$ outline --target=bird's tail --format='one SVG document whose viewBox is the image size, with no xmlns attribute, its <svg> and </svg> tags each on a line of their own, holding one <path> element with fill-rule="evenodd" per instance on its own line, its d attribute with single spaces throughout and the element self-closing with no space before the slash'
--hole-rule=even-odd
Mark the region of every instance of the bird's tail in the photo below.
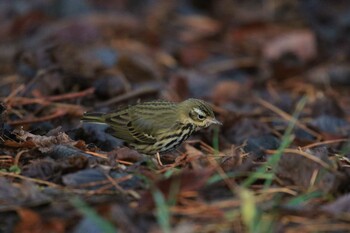
<svg viewBox="0 0 350 233">
<path fill-rule="evenodd" d="M 103 118 L 104 113 L 94 112 L 90 112 L 88 113 L 84 113 L 84 114 L 81 120 L 85 122 L 96 123 L 105 123 L 105 121 L 104 116 Z"/>
</svg>

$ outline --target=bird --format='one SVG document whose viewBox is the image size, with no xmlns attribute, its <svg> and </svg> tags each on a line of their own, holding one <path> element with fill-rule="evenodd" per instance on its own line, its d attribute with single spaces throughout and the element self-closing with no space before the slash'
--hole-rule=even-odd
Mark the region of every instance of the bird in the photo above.
<svg viewBox="0 0 350 233">
<path fill-rule="evenodd" d="M 191 98 L 179 103 L 176 103 L 164 100 L 155 100 L 128 106 L 114 112 L 109 113 L 89 112 L 85 113 L 82 118 L 83 122 L 108 124 L 114 131 L 113 136 L 126 142 L 128 146 L 145 155 L 159 155 L 159 153 L 166 152 L 176 149 L 182 142 L 189 138 L 194 132 L 207 127 L 213 124 L 221 125 L 222 123 L 216 119 L 212 108 L 209 103 L 202 100 Z"/>
</svg>

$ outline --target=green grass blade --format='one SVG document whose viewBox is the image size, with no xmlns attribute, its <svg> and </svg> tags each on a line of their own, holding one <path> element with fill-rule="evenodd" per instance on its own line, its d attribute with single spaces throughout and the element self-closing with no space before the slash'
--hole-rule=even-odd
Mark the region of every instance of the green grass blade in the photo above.
<svg viewBox="0 0 350 233">
<path fill-rule="evenodd" d="M 305 95 L 297 104 L 296 109 L 293 115 L 293 120 L 289 123 L 285 132 L 282 138 L 282 140 L 281 144 L 276 153 L 272 155 L 264 165 L 260 167 L 257 171 L 253 173 L 242 183 L 242 187 L 247 187 L 254 183 L 260 176 L 260 174 L 266 173 L 267 168 L 271 166 L 273 176 L 274 176 L 277 166 L 278 162 L 280 159 L 282 155 L 284 150 L 291 144 L 294 138 L 292 134 L 293 130 L 295 127 L 298 118 L 307 101 L 307 97 Z M 272 183 L 273 179 L 266 179 L 264 186 L 266 188 L 270 187 Z"/>
<path fill-rule="evenodd" d="M 78 197 L 72 197 L 74 198 L 70 199 L 70 203 L 84 216 L 92 221 L 100 228 L 102 232 L 107 233 L 114 233 L 118 232 L 114 225 L 100 216 L 92 207 L 88 206 L 88 204 Z"/>
<path fill-rule="evenodd" d="M 164 233 L 170 233 L 171 231 L 170 218 L 170 214 L 168 205 L 166 201 L 162 192 L 157 189 L 156 188 L 153 192 L 153 196 L 156 206 L 156 217 L 159 225 Z"/>
</svg>

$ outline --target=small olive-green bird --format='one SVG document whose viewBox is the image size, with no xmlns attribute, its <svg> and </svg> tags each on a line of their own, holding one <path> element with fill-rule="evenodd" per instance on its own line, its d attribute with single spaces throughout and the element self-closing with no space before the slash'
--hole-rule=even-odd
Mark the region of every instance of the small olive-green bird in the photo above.
<svg viewBox="0 0 350 233">
<path fill-rule="evenodd" d="M 101 123 L 107 124 L 115 131 L 114 136 L 125 141 L 130 146 L 141 153 L 149 155 L 169 151 L 176 148 L 194 132 L 202 128 L 207 127 L 212 124 L 221 124 L 215 117 L 212 109 L 210 105 L 204 101 L 196 99 L 189 99 L 180 103 L 175 103 L 163 100 L 151 101 L 129 106 L 114 113 L 85 113 L 82 120 L 86 122 Z"/>
</svg>

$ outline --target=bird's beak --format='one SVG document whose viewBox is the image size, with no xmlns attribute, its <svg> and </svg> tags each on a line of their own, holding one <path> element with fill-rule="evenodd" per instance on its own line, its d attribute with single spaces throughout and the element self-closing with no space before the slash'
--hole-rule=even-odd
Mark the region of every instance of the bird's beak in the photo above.
<svg viewBox="0 0 350 233">
<path fill-rule="evenodd" d="M 209 120 L 210 124 L 213 124 L 222 125 L 222 123 L 214 118 L 215 119 L 211 119 Z"/>
</svg>

